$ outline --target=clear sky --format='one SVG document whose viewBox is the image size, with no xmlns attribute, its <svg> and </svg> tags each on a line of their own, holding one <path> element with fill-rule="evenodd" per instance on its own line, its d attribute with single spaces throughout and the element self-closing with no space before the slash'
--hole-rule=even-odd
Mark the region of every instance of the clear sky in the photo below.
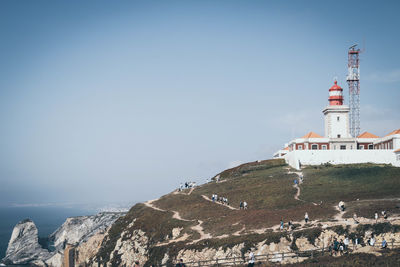
<svg viewBox="0 0 400 267">
<path fill-rule="evenodd" d="M 336 76 L 348 100 L 346 80 L 347 48 L 356 42 L 366 49 L 361 55 L 361 128 L 378 135 L 384 135 L 400 126 L 400 1 L 124 1 L 2 1 L 0 6 L 0 203 L 97 202 L 144 201 L 169 192 L 185 181 L 203 182 L 217 173 L 238 163 L 271 158 L 273 153 L 291 139 L 313 131 L 323 135 L 322 109 L 327 105 L 328 90 Z"/>
</svg>

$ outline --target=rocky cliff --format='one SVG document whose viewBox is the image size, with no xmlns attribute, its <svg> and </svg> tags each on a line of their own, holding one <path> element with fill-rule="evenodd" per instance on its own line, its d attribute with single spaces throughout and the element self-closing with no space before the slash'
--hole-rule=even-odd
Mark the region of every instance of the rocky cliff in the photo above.
<svg viewBox="0 0 400 267">
<path fill-rule="evenodd" d="M 252 162 L 220 173 L 208 183 L 197 187 L 174 191 L 158 199 L 135 205 L 125 216 L 118 219 L 104 235 L 94 237 L 77 248 L 80 255 L 76 262 L 84 266 L 129 266 L 138 261 L 145 266 L 160 265 L 171 266 L 179 259 L 189 262 L 210 261 L 230 257 L 235 257 L 243 262 L 248 256 L 250 249 L 258 256 L 267 254 L 270 262 L 290 263 L 304 260 L 311 256 L 303 251 L 309 250 L 326 249 L 332 244 L 334 238 L 343 239 L 347 236 L 351 239 L 357 235 L 363 245 L 359 245 L 354 251 L 372 253 L 380 256 L 379 246 L 371 247 L 366 244 L 368 239 L 374 234 L 378 244 L 385 238 L 387 242 L 400 242 L 400 218 L 399 214 L 400 170 L 389 166 L 362 165 L 352 166 L 325 166 L 308 168 L 298 172 L 290 169 L 281 162 L 273 160 Z M 371 216 L 375 210 L 385 210 L 390 214 L 389 218 L 379 218 L 378 224 Z M 346 212 L 340 212 L 336 204 L 342 200 L 346 202 Z M 210 199 L 213 194 L 229 199 L 228 203 Z M 244 199 L 248 204 L 248 209 L 240 209 L 239 205 Z M 279 229 L 279 222 L 282 218 L 285 222 L 283 231 Z M 292 221 L 293 231 L 288 230 L 288 219 Z M 311 219 L 306 223 L 303 216 L 307 212 Z M 359 216 L 353 219 L 354 212 Z"/>
<path fill-rule="evenodd" d="M 51 251 L 41 247 L 38 241 L 38 230 L 33 221 L 27 219 L 20 222 L 14 227 L 5 257 L 2 261 L 8 264 L 30 264 L 40 266 L 58 267 L 62 266 L 63 254 L 66 243 L 77 245 L 82 244 L 92 237 L 105 232 L 117 219 L 126 213 L 113 213 L 105 212 L 90 216 L 83 216 L 68 218 L 63 225 L 54 232 L 49 238 L 50 242 L 54 243 L 55 250 Z"/>
<path fill-rule="evenodd" d="M 38 230 L 36 226 L 33 221 L 27 219 L 20 222 L 14 227 L 8 246 L 5 257 L 3 261 L 8 264 L 25 264 L 33 261 L 39 259 L 47 260 L 51 256 L 49 251 L 41 247 L 38 242 Z"/>
</svg>

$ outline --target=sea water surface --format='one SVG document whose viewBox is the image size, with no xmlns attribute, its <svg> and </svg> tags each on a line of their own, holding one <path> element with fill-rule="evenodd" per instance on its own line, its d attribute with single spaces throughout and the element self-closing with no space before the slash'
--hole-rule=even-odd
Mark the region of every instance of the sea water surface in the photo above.
<svg viewBox="0 0 400 267">
<path fill-rule="evenodd" d="M 56 230 L 68 217 L 71 217 L 85 215 L 91 215 L 96 213 L 96 210 L 73 207 L 59 206 L 40 206 L 38 207 L 0 207 L 0 260 L 4 257 L 13 228 L 19 222 L 27 218 L 33 220 L 37 227 L 39 232 L 39 237 L 46 237 Z M 12 266 L 16 267 L 16 265 Z"/>
</svg>

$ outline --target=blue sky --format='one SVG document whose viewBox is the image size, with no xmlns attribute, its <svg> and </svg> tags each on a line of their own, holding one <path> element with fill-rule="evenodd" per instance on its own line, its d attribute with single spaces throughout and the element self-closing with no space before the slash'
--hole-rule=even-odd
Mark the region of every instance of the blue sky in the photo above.
<svg viewBox="0 0 400 267">
<path fill-rule="evenodd" d="M 366 49 L 361 55 L 361 128 L 378 135 L 384 135 L 400 126 L 400 66 L 399 1 L 352 1 L 353 11 L 347 1 L 0 1 L 0 121 L 1 125 L 0 152 L 0 203 L 95 202 L 143 201 L 171 191 L 181 182 L 193 180 L 203 182 L 222 170 L 239 163 L 268 158 L 287 141 L 311 131 L 323 134 L 322 110 L 327 103 L 328 91 L 335 76 L 345 91 L 345 102 L 348 95 L 346 80 L 347 48 L 356 42 Z"/>
</svg>

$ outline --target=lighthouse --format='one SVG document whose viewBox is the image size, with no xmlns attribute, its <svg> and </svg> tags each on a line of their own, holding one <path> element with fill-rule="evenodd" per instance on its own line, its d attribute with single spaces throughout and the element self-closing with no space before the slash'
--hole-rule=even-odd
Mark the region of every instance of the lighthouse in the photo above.
<svg viewBox="0 0 400 267">
<path fill-rule="evenodd" d="M 337 139 L 347 138 L 351 138 L 349 131 L 349 107 L 343 104 L 343 89 L 338 85 L 336 79 L 333 86 L 329 90 L 329 97 L 328 99 L 329 103 L 327 107 L 323 111 L 325 119 L 325 137 Z"/>
</svg>

